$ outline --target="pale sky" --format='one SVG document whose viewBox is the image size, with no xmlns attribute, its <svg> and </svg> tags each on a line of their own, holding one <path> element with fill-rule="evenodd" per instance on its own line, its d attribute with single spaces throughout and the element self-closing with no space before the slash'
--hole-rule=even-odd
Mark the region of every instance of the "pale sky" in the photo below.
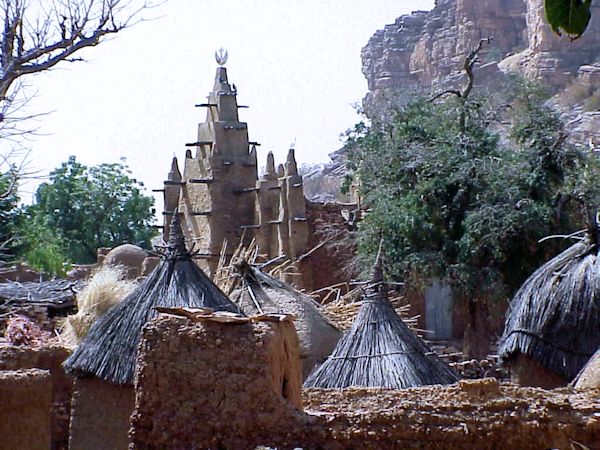
<svg viewBox="0 0 600 450">
<path fill-rule="evenodd" d="M 361 71 L 360 51 L 375 31 L 394 21 L 396 17 L 418 9 L 432 9 L 434 0 L 292 0 L 170 0 L 145 16 L 158 19 L 139 24 L 118 34 L 112 39 L 82 53 L 88 62 L 62 65 L 51 72 L 36 76 L 29 81 L 38 94 L 29 107 L 36 112 L 54 111 L 39 120 L 40 134 L 30 143 L 32 166 L 46 174 L 74 153 L 81 162 L 90 165 L 117 161 L 124 156 L 135 175 L 148 189 L 161 188 L 174 154 L 183 160 L 186 143 L 196 141 L 197 123 L 204 120 L 205 110 L 193 105 L 204 101 L 213 84 L 216 66 L 214 51 L 221 46 L 228 49 L 229 57 L 227 65 L 229 80 L 238 86 L 238 103 L 251 107 L 240 111 L 240 120 L 248 123 L 250 141 L 259 141 L 259 165 L 263 165 L 268 151 L 274 152 L 277 163 L 283 161 L 290 143 L 294 141 L 298 163 L 327 162 L 327 154 L 341 147 L 340 134 L 359 120 L 352 105 L 360 102 L 367 91 L 367 83 Z M 29 203 L 35 186 L 30 183 L 22 188 L 22 200 Z"/>
</svg>

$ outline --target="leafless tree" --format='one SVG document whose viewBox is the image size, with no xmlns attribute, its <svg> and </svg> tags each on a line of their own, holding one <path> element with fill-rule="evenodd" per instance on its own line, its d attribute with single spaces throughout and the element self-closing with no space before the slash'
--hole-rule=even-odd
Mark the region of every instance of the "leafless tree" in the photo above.
<svg viewBox="0 0 600 450">
<path fill-rule="evenodd" d="M 32 172 L 27 170 L 27 140 L 35 131 L 29 120 L 45 113 L 33 113 L 25 107 L 32 96 L 26 88 L 28 76 L 49 70 L 62 63 L 82 61 L 80 50 L 95 46 L 110 36 L 143 20 L 145 11 L 165 0 L 0 0 L 0 182 L 0 201 L 15 194 L 19 180 L 32 176 Z M 6 237 L 0 236 L 0 254 L 7 243 Z"/>
<path fill-rule="evenodd" d="M 455 95 L 459 100 L 461 104 L 461 114 L 459 119 L 461 131 L 465 132 L 466 122 L 466 116 L 464 106 L 472 90 L 474 83 L 474 65 L 479 62 L 478 56 L 483 48 L 484 44 L 490 44 L 493 38 L 491 36 L 480 40 L 478 44 L 466 57 L 462 68 L 465 72 L 468 78 L 467 84 L 462 92 L 456 89 L 448 89 L 433 96 L 429 101 L 434 101 L 443 96 L 449 94 Z"/>
<path fill-rule="evenodd" d="M 23 108 L 29 99 L 24 87 L 28 75 L 38 73 L 51 69 L 60 63 L 82 61 L 78 52 L 87 47 L 94 47 L 108 37 L 143 20 L 143 12 L 157 4 L 151 0 L 0 0 L 0 174 L 11 176 L 18 176 L 23 163 L 16 158 L 24 154 L 20 139 L 34 131 L 26 125 L 33 116 Z"/>
<path fill-rule="evenodd" d="M 83 48 L 96 46 L 107 35 L 114 34 L 130 26 L 137 21 L 142 20 L 141 12 L 153 5 L 143 0 L 141 4 L 134 0 L 0 0 L 3 25 L 0 46 L 0 99 L 7 99 L 11 88 L 15 82 L 24 76 L 49 69 L 61 62 L 82 61 L 75 54 Z"/>
</svg>

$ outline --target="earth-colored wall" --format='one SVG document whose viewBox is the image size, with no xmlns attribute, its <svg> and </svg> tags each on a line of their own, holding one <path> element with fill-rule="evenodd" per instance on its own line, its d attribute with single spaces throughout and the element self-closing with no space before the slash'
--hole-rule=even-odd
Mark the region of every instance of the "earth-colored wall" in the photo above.
<svg viewBox="0 0 600 450">
<path fill-rule="evenodd" d="M 600 390 L 577 392 L 567 388 L 552 390 L 519 387 L 508 384 L 500 384 L 493 378 L 478 380 L 465 380 L 451 386 L 429 386 L 402 390 L 348 389 L 339 391 L 331 390 L 311 389 L 304 392 L 305 411 L 309 414 L 319 414 L 319 419 L 326 422 L 327 433 L 322 434 L 337 443 L 338 447 L 325 445 L 326 448 L 397 449 L 417 448 L 422 449 L 484 450 L 501 449 L 525 450 L 586 448 L 598 450 L 600 442 Z M 577 447 L 576 442 L 588 447 Z M 312 444 L 303 448 L 316 448 Z"/>
<path fill-rule="evenodd" d="M 313 249 L 323 242 L 327 242 L 304 259 L 300 264 L 300 271 L 310 271 L 312 278 L 312 289 L 316 290 L 321 288 L 348 281 L 357 276 L 359 271 L 355 263 L 355 241 L 350 238 L 349 226 L 342 215 L 343 210 L 353 211 L 358 207 L 354 204 L 321 203 L 306 201 L 306 214 L 308 221 L 308 233 L 309 237 L 308 248 Z"/>
<path fill-rule="evenodd" d="M 301 376 L 298 339 L 291 322 L 262 322 L 255 324 L 193 323 L 187 319 L 163 315 L 150 322 L 144 329 L 136 377 L 136 408 L 132 417 L 131 448 L 139 449 L 190 448 L 214 448 L 242 449 L 252 442 L 266 442 L 274 428 L 278 429 L 283 440 L 300 418 L 301 398 Z"/>
<path fill-rule="evenodd" d="M 119 386 L 93 377 L 88 378 L 79 378 L 75 379 L 72 403 L 69 446 L 70 450 L 123 450 L 128 448 L 128 431 L 130 424 L 130 417 L 133 410 L 135 394 L 132 386 Z"/>
<path fill-rule="evenodd" d="M 52 381 L 48 371 L 34 369 L 13 371 L 4 370 L 0 371 L 0 450 L 38 450 L 51 448 L 50 425 L 50 414 Z"/>
<path fill-rule="evenodd" d="M 500 384 L 494 379 L 464 381 L 448 386 L 430 386 L 403 390 L 363 389 L 330 390 L 312 389 L 304 390 L 304 413 L 295 406 L 295 389 L 284 398 L 281 379 L 282 369 L 294 361 L 286 360 L 285 351 L 297 352 L 280 324 L 239 325 L 223 324 L 194 324 L 186 319 L 163 316 L 150 323 L 144 332 L 136 382 L 137 396 L 130 434 L 132 441 L 130 448 L 143 449 L 178 448 L 208 448 L 251 449 L 261 445 L 283 449 L 411 449 L 511 449 L 528 450 L 548 448 L 578 448 L 575 442 L 593 449 L 600 449 L 600 390 L 575 391 L 568 388 L 549 390 Z"/>
<path fill-rule="evenodd" d="M 545 389 L 549 389 L 566 386 L 569 382 L 568 379 L 552 371 L 547 369 L 538 362 L 526 355 L 519 353 L 510 360 L 507 365 L 510 369 L 511 377 L 511 381 L 516 384 L 523 386 L 527 386 L 540 387 Z"/>
<path fill-rule="evenodd" d="M 62 366 L 63 361 L 71 354 L 69 349 L 59 345 L 50 345 L 45 347 L 34 348 L 26 346 L 0 346 L 0 370 L 43 369 L 49 371 L 51 382 L 48 388 L 51 393 L 51 450 L 67 449 L 69 429 L 70 407 L 73 383 L 73 378 L 66 374 Z"/>
</svg>

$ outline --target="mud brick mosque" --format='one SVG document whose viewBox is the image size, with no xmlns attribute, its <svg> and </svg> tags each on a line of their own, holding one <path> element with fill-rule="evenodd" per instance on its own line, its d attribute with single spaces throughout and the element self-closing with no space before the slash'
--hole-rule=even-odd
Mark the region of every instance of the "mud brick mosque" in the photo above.
<svg viewBox="0 0 600 450">
<path fill-rule="evenodd" d="M 316 236 L 324 215 L 334 215 L 340 218 L 338 205 L 313 203 L 305 199 L 302 176 L 298 172 L 294 149 L 290 149 L 285 163 L 276 166 L 273 154 L 269 151 L 266 162 L 266 172 L 259 176 L 257 157 L 257 143 L 249 141 L 247 124 L 239 120 L 239 109 L 244 107 L 237 104 L 237 90 L 229 82 L 225 65 L 226 53 L 216 54 L 219 65 L 216 71 L 215 83 L 206 103 L 195 105 L 206 109 L 206 120 L 198 125 L 198 140 L 188 144 L 181 173 L 179 160 L 174 156 L 164 187 L 163 236 L 165 240 L 169 234 L 169 223 L 173 214 L 180 213 L 186 240 L 197 254 L 200 267 L 212 275 L 216 269 L 226 241 L 226 256 L 230 256 L 240 243 L 247 245 L 254 239 L 262 259 L 267 260 L 283 255 L 293 260 L 303 259 L 296 264 L 298 271 L 292 281 L 298 286 L 309 290 L 326 285 L 325 281 L 313 280 L 314 267 L 318 265 L 319 252 L 315 252 L 310 265 L 302 257 L 320 242 Z"/>
</svg>

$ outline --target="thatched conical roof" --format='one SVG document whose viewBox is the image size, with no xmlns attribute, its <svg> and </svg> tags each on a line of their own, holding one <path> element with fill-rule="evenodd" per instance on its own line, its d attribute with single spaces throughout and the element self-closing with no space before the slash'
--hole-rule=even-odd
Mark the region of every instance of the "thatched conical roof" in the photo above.
<svg viewBox="0 0 600 450">
<path fill-rule="evenodd" d="M 424 385 L 453 383 L 459 379 L 458 375 L 444 362 L 437 357 L 428 346 L 405 325 L 394 309 L 388 298 L 383 278 L 381 248 L 380 250 L 371 281 L 358 314 L 351 328 L 342 338 L 328 359 L 310 375 L 303 385 L 307 387 L 332 388 L 361 387 L 380 387 L 400 389 Z"/>
<path fill-rule="evenodd" d="M 230 297 L 246 314 L 279 313 L 293 314 L 296 318 L 294 323 L 300 342 L 300 347 L 304 379 L 316 364 L 321 363 L 330 354 L 342 335 L 341 331 L 336 327 L 321 313 L 319 304 L 309 296 L 299 291 L 289 284 L 279 280 L 244 262 L 239 262 L 238 269 L 241 273 L 241 282 L 239 288 L 233 291 Z"/>
<path fill-rule="evenodd" d="M 549 370 L 563 376 L 569 380 L 573 379 L 600 346 L 600 263 L 597 240 L 590 234 L 586 239 L 572 246 L 539 268 L 525 281 L 512 300 L 503 335 L 500 340 L 499 355 L 503 362 L 508 363 L 520 353 L 528 356 Z"/>
<path fill-rule="evenodd" d="M 221 311 L 240 312 L 238 308 L 221 292 L 193 261 L 191 255 L 186 248 L 178 214 L 174 214 L 170 228 L 169 240 L 160 263 L 151 274 L 120 303 L 111 309 L 94 324 L 87 335 L 69 358 L 65 361 L 64 366 L 68 372 L 83 375 L 89 374 L 117 384 L 132 384 L 137 356 L 137 349 L 140 339 L 142 327 L 157 314 L 154 307 L 158 306 L 173 307 L 208 307 Z"/>
</svg>

